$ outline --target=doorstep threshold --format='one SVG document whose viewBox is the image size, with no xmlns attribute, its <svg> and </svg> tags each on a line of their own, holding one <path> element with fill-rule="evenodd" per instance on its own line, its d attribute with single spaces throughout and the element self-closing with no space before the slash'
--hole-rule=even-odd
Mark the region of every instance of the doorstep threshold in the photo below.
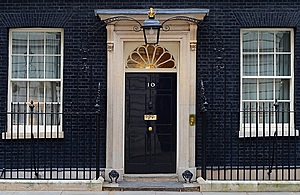
<svg viewBox="0 0 300 195">
<path fill-rule="evenodd" d="M 178 182 L 178 175 L 176 174 L 124 174 L 123 177 L 123 181 L 140 182 Z"/>
<path fill-rule="evenodd" d="M 174 173 L 175 174 L 171 173 L 173 174 L 125 174 L 122 176 L 127 177 L 141 177 L 145 178 L 150 177 L 178 177 L 178 175 Z"/>
</svg>

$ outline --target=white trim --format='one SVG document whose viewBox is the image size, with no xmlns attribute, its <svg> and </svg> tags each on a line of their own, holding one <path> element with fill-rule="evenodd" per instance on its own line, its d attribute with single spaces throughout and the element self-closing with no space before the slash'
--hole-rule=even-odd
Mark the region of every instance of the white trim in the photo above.
<svg viewBox="0 0 300 195">
<path fill-rule="evenodd" d="M 277 128 L 273 122 L 270 126 L 267 122 L 264 126 L 261 124 L 251 124 L 247 123 L 243 124 L 243 118 L 242 116 L 243 112 L 241 112 L 240 117 L 240 126 L 239 137 L 256 137 L 269 136 L 273 136 L 276 131 L 277 136 L 299 136 L 299 132 L 295 129 L 294 124 L 294 116 L 293 112 L 294 108 L 294 49 L 294 30 L 291 28 L 241 28 L 240 33 L 240 110 L 243 111 L 243 103 L 248 102 L 258 103 L 261 102 L 270 102 L 274 103 L 276 97 L 273 97 L 275 99 L 267 100 L 259 100 L 259 91 L 260 90 L 256 89 L 257 95 L 256 99 L 252 100 L 243 100 L 243 79 L 273 79 L 273 81 L 276 79 L 287 79 L 290 81 L 289 98 L 288 100 L 278 100 L 279 103 L 286 102 L 291 104 L 289 109 L 290 115 L 290 119 L 289 124 L 285 123 L 281 123 L 277 124 Z M 292 75 L 288 76 L 260 76 L 259 65 L 257 71 L 257 76 L 243 76 L 243 54 L 246 54 L 250 54 L 257 55 L 259 59 L 260 54 L 269 54 L 273 55 L 274 59 L 274 63 L 276 63 L 275 58 L 276 54 L 290 54 L 291 65 L 290 70 Z M 290 31 L 290 52 L 276 52 L 276 39 L 274 39 L 274 47 L 273 51 L 267 52 L 259 52 L 259 37 L 258 38 L 257 52 L 247 52 L 243 52 L 243 31 L 257 31 L 259 36 L 259 32 L 264 32 L 268 31 L 272 32 L 285 31 Z M 275 95 L 275 85 L 273 82 L 273 96 Z M 275 68 L 273 71 L 276 72 Z M 273 67 L 276 68 L 276 66 Z M 258 83 L 257 86 L 258 89 Z"/>
<path fill-rule="evenodd" d="M 62 110 L 63 106 L 63 72 L 64 46 L 64 29 L 60 28 L 11 28 L 9 31 L 9 53 L 8 76 L 8 96 L 7 94 L 8 101 L 7 108 L 9 115 L 13 113 L 10 113 L 12 108 L 11 105 L 12 100 L 11 85 L 12 82 L 22 81 L 29 82 L 35 81 L 50 82 L 60 82 L 59 98 L 58 102 L 54 102 L 53 105 L 59 104 L 59 110 Z M 47 77 L 39 78 L 12 78 L 12 56 L 24 56 L 24 54 L 12 54 L 12 32 L 22 32 L 26 33 L 33 32 L 41 32 L 45 33 L 52 32 L 60 32 L 60 54 L 46 54 L 46 43 L 45 45 L 46 38 L 44 33 L 44 54 L 35 54 L 35 56 L 45 57 L 49 56 L 60 57 L 59 70 L 60 78 L 45 78 Z M 20 125 L 12 125 L 11 120 L 11 115 L 9 116 L 7 122 L 7 128 L 2 134 L 2 139 L 26 139 L 31 138 L 31 133 L 33 133 L 35 138 L 63 138 L 63 134 L 62 129 L 60 125 L 47 126 L 41 125 L 33 125 L 33 126 L 18 124 Z M 26 102 L 21 102 L 20 106 L 26 103 L 29 107 L 29 103 L 28 92 L 27 94 Z M 52 104 L 48 104 L 44 96 L 44 100 L 39 104 L 44 106 Z M 28 41 L 27 39 L 26 48 L 26 52 L 28 53 Z M 62 118 L 60 113 L 59 120 L 62 125 Z M 45 70 L 45 61 L 44 59 L 44 72 Z M 44 86 L 44 95 L 45 93 L 45 84 Z"/>
<path fill-rule="evenodd" d="M 276 124 L 271 124 L 271 126 L 268 124 L 264 124 L 266 125 L 259 124 L 257 127 L 255 123 L 251 124 L 247 123 L 249 124 L 241 124 L 240 130 L 239 133 L 239 138 L 252 137 L 267 137 L 286 136 L 299 136 L 299 131 L 289 124 L 285 123 L 281 124 L 282 123 L 275 125 Z"/>
<path fill-rule="evenodd" d="M 31 139 L 33 133 L 33 138 L 36 139 L 55 138 L 64 138 L 64 133 L 62 130 L 61 125 L 53 126 L 55 125 L 51 126 L 47 125 L 48 126 L 41 125 L 37 126 L 37 125 L 32 126 L 32 130 L 30 125 L 25 125 L 27 126 L 22 125 L 16 126 L 18 125 L 13 125 L 13 129 L 6 132 L 2 132 L 2 139 Z"/>
<path fill-rule="evenodd" d="M 196 80 L 196 51 L 191 49 L 191 44 L 195 44 L 197 33 L 197 25 L 186 22 L 183 29 L 189 29 L 189 31 L 184 30 L 163 32 L 161 33 L 159 45 L 167 48 L 169 52 L 173 55 L 176 60 L 176 69 L 169 69 L 165 70 L 159 69 L 125 69 L 126 60 L 130 52 L 138 46 L 143 45 L 143 37 L 142 33 L 137 33 L 133 31 L 124 30 L 123 25 L 127 25 L 126 22 L 118 22 L 115 24 L 111 23 L 107 25 L 107 45 L 109 48 L 107 51 L 107 100 L 106 151 L 106 164 L 105 175 L 108 180 L 108 171 L 117 170 L 120 174 L 120 182 L 123 178 L 125 161 L 125 153 L 124 149 L 125 143 L 125 91 L 125 73 L 132 72 L 170 72 L 177 73 L 177 138 L 176 171 L 179 180 L 182 179 L 181 175 L 184 170 L 191 170 L 196 176 L 195 159 L 195 127 L 189 125 L 189 114 L 195 114 L 196 100 L 195 102 Z M 167 45 L 174 44 L 175 41 L 178 45 L 177 49 L 171 47 L 169 49 Z M 119 27 L 116 30 L 116 24 Z M 126 47 L 129 43 L 129 48 Z"/>
</svg>

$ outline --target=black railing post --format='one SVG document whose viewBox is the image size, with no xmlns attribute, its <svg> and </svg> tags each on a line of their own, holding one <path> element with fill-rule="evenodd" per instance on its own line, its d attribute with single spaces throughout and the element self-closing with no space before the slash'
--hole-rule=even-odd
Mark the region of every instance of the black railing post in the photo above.
<svg viewBox="0 0 300 195">
<path fill-rule="evenodd" d="M 207 109 L 208 105 L 207 100 L 205 94 L 205 90 L 204 85 L 202 79 L 201 82 L 201 89 L 202 97 L 203 101 L 201 109 L 201 113 L 202 121 L 201 119 L 202 129 L 202 161 L 201 172 L 201 176 L 205 181 L 207 177 L 206 176 L 206 156 L 207 156 L 206 152 L 206 148 L 207 142 L 206 144 L 207 136 L 207 129 L 208 125 L 207 118 Z"/>
<path fill-rule="evenodd" d="M 38 174 L 36 169 L 35 152 L 34 139 L 33 124 L 34 126 L 33 121 L 33 114 L 34 116 L 33 112 L 34 106 L 35 108 L 34 103 L 32 99 L 29 106 L 30 110 L 30 119 L 31 135 L 31 145 L 32 147 L 31 162 L 33 162 L 33 167 L 35 174 L 35 176 L 38 180 Z M 32 177 L 32 169 L 31 171 L 31 179 Z"/>
<path fill-rule="evenodd" d="M 100 105 L 100 93 L 101 95 L 100 86 L 100 81 L 98 84 L 98 88 L 96 102 L 95 108 L 97 109 L 96 112 L 97 116 L 96 123 L 96 178 L 97 180 L 100 176 L 100 110 L 101 112 Z"/>
<path fill-rule="evenodd" d="M 275 152 L 276 149 L 277 151 L 277 143 L 278 127 L 278 118 L 279 114 L 278 116 L 279 108 L 278 110 L 279 106 L 278 99 L 276 99 L 274 105 L 273 105 L 275 109 L 275 130 L 274 134 L 275 140 L 273 140 L 273 145 L 272 152 L 271 163 L 269 167 L 269 173 L 268 171 L 269 179 L 271 179 L 271 175 L 274 164 Z M 276 180 L 278 179 L 277 176 L 277 164 L 276 167 Z M 270 131 L 269 136 L 271 136 L 271 132 Z"/>
</svg>

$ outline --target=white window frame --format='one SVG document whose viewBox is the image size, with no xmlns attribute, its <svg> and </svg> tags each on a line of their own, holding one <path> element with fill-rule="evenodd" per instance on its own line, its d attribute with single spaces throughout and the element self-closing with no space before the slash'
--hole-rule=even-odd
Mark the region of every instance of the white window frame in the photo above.
<svg viewBox="0 0 300 195">
<path fill-rule="evenodd" d="M 35 139 L 40 138 L 64 138 L 64 134 L 62 130 L 62 114 L 61 114 L 63 106 L 63 64 L 64 52 L 63 48 L 64 42 L 64 30 L 61 28 L 15 28 L 9 30 L 9 53 L 8 76 L 8 82 L 7 109 L 8 113 L 7 118 L 7 126 L 4 132 L 2 132 L 2 139 L 31 139 L 33 134 Z M 50 32 L 61 32 L 60 47 L 60 54 L 46 54 L 45 47 L 45 36 L 44 39 L 44 53 L 39 55 L 44 58 L 44 67 L 43 71 L 45 71 L 45 58 L 48 56 L 56 56 L 60 57 L 59 68 L 60 74 L 60 78 L 12 78 L 12 55 L 13 57 L 12 48 L 12 32 L 43 32 L 41 33 Z M 46 125 L 44 120 L 43 124 L 37 124 L 31 125 L 27 121 L 25 125 L 21 124 L 16 125 L 12 124 L 12 114 L 9 112 L 12 112 L 11 102 L 12 102 L 12 81 L 23 81 L 28 82 L 32 81 L 43 82 L 55 81 L 60 82 L 59 101 L 58 99 L 59 107 L 59 111 L 57 119 L 60 123 L 53 125 Z M 29 107 L 31 99 L 19 105 Z M 43 104 L 47 101 L 45 100 L 41 103 L 33 102 L 35 107 L 39 105 Z M 27 111 L 27 116 L 25 117 L 30 117 L 30 112 Z M 43 89 L 46 90 L 44 83 Z M 28 49 L 28 40 L 26 46 Z M 53 105 L 53 103 L 46 105 Z M 28 118 L 25 119 L 29 122 Z M 28 91 L 26 95 L 28 97 Z"/>
<path fill-rule="evenodd" d="M 291 28 L 244 28 L 240 30 L 240 94 L 240 123 L 239 136 L 240 138 L 249 137 L 255 137 L 282 136 L 298 136 L 299 134 L 298 130 L 295 129 L 294 118 L 294 30 Z M 290 82 L 289 96 L 289 100 L 278 100 L 278 103 L 283 102 L 288 102 L 290 105 L 289 123 L 273 123 L 266 122 L 265 124 L 261 123 L 255 123 L 258 121 L 251 123 L 243 123 L 243 107 L 244 103 L 249 102 L 254 102 L 258 104 L 261 102 L 266 102 L 266 100 L 259 100 L 259 90 L 257 90 L 257 96 L 256 100 L 243 100 L 243 79 L 288 79 Z M 273 52 L 260 52 L 259 47 L 259 38 L 257 39 L 258 43 L 258 48 L 257 52 L 243 52 L 243 31 L 257 31 L 259 37 L 259 32 L 263 31 L 264 32 L 269 31 L 273 32 L 284 31 L 290 31 L 290 52 L 276 52 L 276 39 L 274 39 L 274 48 Z M 269 54 L 273 55 L 274 60 L 277 53 L 278 54 L 290 54 L 291 70 L 291 76 L 276 76 L 275 74 L 272 76 L 260 76 L 259 71 L 259 58 L 260 54 Z M 258 65 L 258 71 L 256 76 L 249 76 L 243 75 L 243 54 L 250 54 L 257 55 Z M 275 102 L 275 98 L 274 100 L 268 101 L 271 105 Z M 256 112 L 256 114 L 262 114 L 257 112 Z M 275 72 L 277 70 L 272 70 Z M 273 117 L 272 115 L 268 117 Z M 276 60 L 273 61 L 276 63 Z M 274 110 L 274 106 L 272 109 Z M 276 67 L 276 65 L 273 66 Z"/>
</svg>

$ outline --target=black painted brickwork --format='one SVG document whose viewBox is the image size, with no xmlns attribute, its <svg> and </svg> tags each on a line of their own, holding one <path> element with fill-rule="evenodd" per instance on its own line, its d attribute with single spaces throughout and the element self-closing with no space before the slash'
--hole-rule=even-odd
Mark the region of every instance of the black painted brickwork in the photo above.
<svg viewBox="0 0 300 195">
<path fill-rule="evenodd" d="M 64 42 L 64 110 L 85 111 L 94 109 L 97 87 L 97 83 L 101 82 L 101 106 L 103 113 L 101 117 L 101 130 L 102 134 L 101 147 L 102 168 L 105 166 L 105 154 L 106 76 L 106 29 L 97 29 L 97 25 L 102 25 L 94 15 L 94 9 L 103 9 L 120 8 L 129 9 L 142 8 L 147 9 L 152 6 L 156 8 L 207 8 L 211 11 L 201 26 L 198 34 L 197 67 L 197 80 L 203 79 L 209 104 L 209 110 L 239 110 L 239 94 L 240 73 L 239 52 L 239 35 L 241 27 L 290 27 L 295 29 L 295 101 L 297 111 L 300 100 L 299 91 L 299 81 L 300 67 L 299 63 L 300 45 L 298 28 L 299 24 L 299 15 L 300 1 L 285 1 L 281 0 L 267 1 L 214 0 L 210 1 L 183 0 L 163 0 L 156 2 L 143 0 L 139 1 L 105 0 L 101 1 L 93 0 L 60 0 L 56 1 L 48 0 L 8 0 L 0 2 L 0 69 L 0 102 L 6 102 L 7 96 L 8 33 L 9 28 L 22 27 L 53 27 L 64 28 L 65 33 Z M 260 148 L 264 147 L 264 142 L 260 141 L 251 148 L 251 140 L 238 140 L 238 116 L 232 116 L 234 123 L 228 123 L 228 119 L 225 114 L 218 114 L 211 111 L 209 114 L 210 128 L 208 132 L 207 142 L 208 164 L 213 165 L 235 162 L 248 162 L 252 158 L 251 154 L 252 148 Z M 200 99 L 200 91 L 197 91 L 197 112 L 198 120 L 196 128 L 197 134 L 197 152 L 196 165 L 201 167 L 201 146 Z M 229 156 L 219 148 L 227 148 L 232 146 L 233 154 Z M 85 64 L 82 59 L 84 55 L 81 49 L 89 48 Z M 294 148 L 299 146 L 299 138 L 289 141 Z M 243 153 L 242 149 L 238 152 L 238 148 L 247 150 L 246 155 L 242 158 L 237 153 Z M 4 130 L 4 118 L 0 118 L 0 128 Z M 0 140 L 0 148 L 6 147 L 8 143 Z M 282 153 L 288 146 L 283 139 L 282 144 Z M 0 104 L 0 110 L 5 112 L 6 104 Z M 0 149 L 0 168 L 3 161 L 3 156 Z M 63 148 L 64 141 L 59 141 L 58 146 Z M 287 156 L 279 161 L 288 161 Z M 65 140 L 70 138 L 67 131 Z M 88 30 L 90 36 L 86 36 Z M 300 156 L 296 156 L 299 161 Z"/>
</svg>

